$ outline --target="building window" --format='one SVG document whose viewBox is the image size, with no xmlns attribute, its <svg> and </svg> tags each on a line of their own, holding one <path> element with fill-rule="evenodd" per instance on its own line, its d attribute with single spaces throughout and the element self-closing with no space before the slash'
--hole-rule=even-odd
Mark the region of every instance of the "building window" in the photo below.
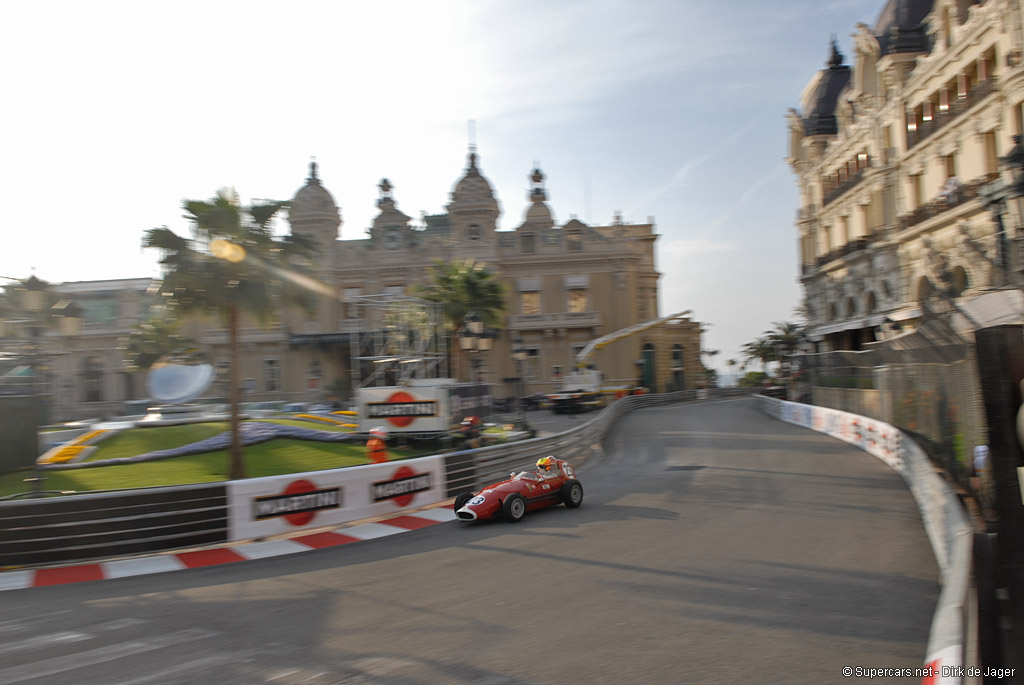
<svg viewBox="0 0 1024 685">
<path fill-rule="evenodd" d="M 541 308 L 540 293 L 536 291 L 528 291 L 520 293 L 521 307 L 521 314 L 541 314 Z"/>
<path fill-rule="evenodd" d="M 559 365 L 555 365 L 551 367 L 551 378 L 556 381 L 561 380 L 563 375 L 563 366 Z"/>
<path fill-rule="evenodd" d="M 588 303 L 587 298 L 587 289 L 570 289 L 568 299 L 568 311 L 571 313 L 581 313 L 587 311 L 587 307 Z"/>
<path fill-rule="evenodd" d="M 535 236 L 532 234 L 525 234 L 521 236 L 521 245 L 522 253 L 527 254 L 531 254 L 535 253 Z"/>
<path fill-rule="evenodd" d="M 582 251 L 583 247 L 580 233 L 571 233 L 567 235 L 566 243 L 568 251 Z"/>
<path fill-rule="evenodd" d="M 922 179 L 922 175 L 920 174 L 909 175 L 912 202 L 915 209 L 919 207 L 923 204 Z"/>
<path fill-rule="evenodd" d="M 405 290 L 405 286 L 399 285 L 394 285 L 390 286 L 386 286 L 384 289 L 384 294 L 391 296 L 399 296 L 404 294 Z"/>
<path fill-rule="evenodd" d="M 322 367 L 320 359 L 313 359 L 310 363 L 307 384 L 309 389 L 315 389 L 319 388 L 322 375 Z"/>
<path fill-rule="evenodd" d="M 361 317 L 362 313 L 361 306 L 356 299 L 362 295 L 362 288 L 344 288 L 344 297 L 346 305 L 346 318 L 351 319 L 356 319 Z"/>
<path fill-rule="evenodd" d="M 264 386 L 266 392 L 278 392 L 280 389 L 280 371 L 279 360 L 275 359 L 266 359 L 264 362 Z"/>
<path fill-rule="evenodd" d="M 647 308 L 647 297 L 645 288 L 639 288 L 637 298 L 637 308 L 638 314 L 641 320 L 646 320 L 648 315 Z"/>
<path fill-rule="evenodd" d="M 985 170 L 986 174 L 993 175 L 998 173 L 998 157 L 996 149 L 996 136 L 995 131 L 989 131 L 984 134 L 985 162 Z"/>
<path fill-rule="evenodd" d="M 222 397 L 229 395 L 230 383 L 230 362 L 226 360 L 219 360 L 216 365 L 215 386 L 215 392 Z"/>
<path fill-rule="evenodd" d="M 94 356 L 90 356 L 84 360 L 83 365 L 84 378 L 85 382 L 84 387 L 84 401 L 89 402 L 98 402 L 103 400 L 102 391 L 102 383 L 103 375 L 101 358 Z"/>
<path fill-rule="evenodd" d="M 469 240 L 478 240 L 481 236 L 481 227 L 477 224 L 470 224 L 467 229 L 467 236 Z"/>
<path fill-rule="evenodd" d="M 532 347 L 527 350 L 527 357 L 524 363 L 524 381 L 535 381 L 540 379 L 540 350 Z"/>
</svg>

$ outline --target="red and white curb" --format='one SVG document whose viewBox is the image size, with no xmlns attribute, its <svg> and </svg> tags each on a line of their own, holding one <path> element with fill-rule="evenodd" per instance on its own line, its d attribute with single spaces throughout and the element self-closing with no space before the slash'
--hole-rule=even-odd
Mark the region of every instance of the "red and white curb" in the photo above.
<svg viewBox="0 0 1024 685">
<path fill-rule="evenodd" d="M 331 531 L 273 540 L 154 556 L 140 557 L 70 566 L 50 567 L 0 572 L 0 591 L 109 579 L 226 564 L 303 552 L 389 536 L 454 520 L 456 516 L 450 506 L 414 512 L 371 523 L 366 523 Z"/>
</svg>

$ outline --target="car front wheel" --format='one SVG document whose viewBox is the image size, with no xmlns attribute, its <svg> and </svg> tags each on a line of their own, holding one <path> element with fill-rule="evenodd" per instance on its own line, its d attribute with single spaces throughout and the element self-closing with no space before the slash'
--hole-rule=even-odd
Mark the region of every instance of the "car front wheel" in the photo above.
<svg viewBox="0 0 1024 685">
<path fill-rule="evenodd" d="M 576 508 L 581 505 L 583 498 L 583 490 L 581 485 L 578 480 L 573 479 L 565 482 L 562 487 L 562 500 L 567 508 Z"/>
<path fill-rule="evenodd" d="M 456 496 L 453 506 L 454 511 L 458 512 L 457 511 L 464 507 L 469 500 L 472 499 L 473 495 L 471 492 L 464 492 Z"/>
<path fill-rule="evenodd" d="M 514 523 L 520 521 L 526 513 L 526 503 L 524 498 L 518 492 L 508 496 L 504 501 L 502 505 L 502 512 L 507 521 Z"/>
</svg>

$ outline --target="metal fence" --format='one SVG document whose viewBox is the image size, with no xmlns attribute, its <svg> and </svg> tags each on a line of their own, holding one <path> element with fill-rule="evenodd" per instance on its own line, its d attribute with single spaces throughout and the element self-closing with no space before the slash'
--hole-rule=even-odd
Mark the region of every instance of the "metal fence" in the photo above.
<svg viewBox="0 0 1024 685">
<path fill-rule="evenodd" d="M 850 412 L 884 421 L 897 427 L 921 442 L 933 458 L 965 489 L 970 489 L 971 455 L 974 446 L 987 443 L 987 431 L 974 345 L 962 342 L 918 348 L 910 347 L 899 349 L 882 347 L 861 351 L 839 351 L 802 355 L 797 358 L 802 382 L 791 389 L 790 398 L 816 405 Z"/>
<path fill-rule="evenodd" d="M 76 560 L 134 554 L 226 542 L 228 531 L 227 497 L 225 483 L 89 493 L 55 498 L 0 502 L 0 566 L 58 563 Z"/>
</svg>

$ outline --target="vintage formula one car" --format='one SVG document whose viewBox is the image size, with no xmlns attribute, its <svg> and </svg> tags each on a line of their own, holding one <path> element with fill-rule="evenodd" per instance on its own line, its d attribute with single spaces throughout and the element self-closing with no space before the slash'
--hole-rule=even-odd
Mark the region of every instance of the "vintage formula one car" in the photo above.
<svg viewBox="0 0 1024 685">
<path fill-rule="evenodd" d="M 562 503 L 569 508 L 579 507 L 583 498 L 583 488 L 575 476 L 574 468 L 567 462 L 551 456 L 540 460 L 536 469 L 512 473 L 509 479 L 486 487 L 477 495 L 469 492 L 458 495 L 454 502 L 454 509 L 458 519 L 464 521 L 485 520 L 500 517 L 510 522 L 519 522 L 526 513 Z"/>
</svg>

